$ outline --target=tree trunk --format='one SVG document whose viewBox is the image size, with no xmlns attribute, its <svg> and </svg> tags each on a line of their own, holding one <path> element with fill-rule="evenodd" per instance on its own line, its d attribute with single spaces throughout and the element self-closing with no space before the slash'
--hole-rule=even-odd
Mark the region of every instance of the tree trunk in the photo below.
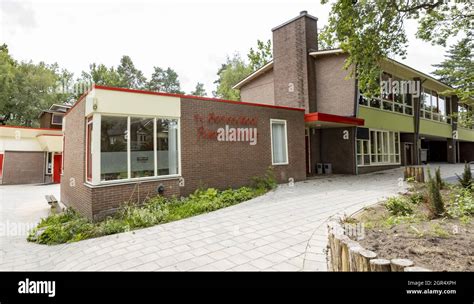
<svg viewBox="0 0 474 304">
<path fill-rule="evenodd" d="M 391 271 L 394 272 L 403 272 L 406 267 L 412 267 L 414 264 L 411 260 L 407 259 L 393 259 L 389 262 L 391 262 Z"/>
<path fill-rule="evenodd" d="M 390 272 L 391 270 L 390 265 L 390 261 L 385 259 L 373 259 L 371 260 L 370 261 L 370 268 L 372 272 Z"/>
<path fill-rule="evenodd" d="M 375 252 L 364 249 L 360 249 L 356 254 L 356 257 L 357 271 L 365 272 L 369 272 L 370 270 L 370 263 L 369 263 L 371 259 L 374 259 L 378 256 Z"/>
</svg>

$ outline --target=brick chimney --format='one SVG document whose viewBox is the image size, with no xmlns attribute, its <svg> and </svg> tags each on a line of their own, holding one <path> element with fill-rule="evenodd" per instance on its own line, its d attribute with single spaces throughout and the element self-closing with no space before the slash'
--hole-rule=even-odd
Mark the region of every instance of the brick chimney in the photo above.
<svg viewBox="0 0 474 304">
<path fill-rule="evenodd" d="M 313 58 L 309 56 L 309 52 L 317 50 L 317 18 L 308 14 L 307 11 L 302 11 L 300 15 L 272 29 L 273 35 L 273 63 L 275 104 L 279 105 L 292 107 L 305 108 L 307 113 L 316 111 L 316 95 L 315 88 L 316 84 Z"/>
</svg>

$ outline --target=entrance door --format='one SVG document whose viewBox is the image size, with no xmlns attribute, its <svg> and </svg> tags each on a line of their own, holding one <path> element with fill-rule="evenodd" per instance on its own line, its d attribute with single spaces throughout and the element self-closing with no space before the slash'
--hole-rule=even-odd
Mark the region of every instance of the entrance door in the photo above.
<svg viewBox="0 0 474 304">
<path fill-rule="evenodd" d="M 402 164 L 406 166 L 409 165 L 413 165 L 413 144 L 409 143 L 405 143 L 404 146 L 404 164 Z"/>
<path fill-rule="evenodd" d="M 53 182 L 56 183 L 60 183 L 61 174 L 62 168 L 62 155 L 60 154 L 55 154 L 54 156 L 53 175 Z"/>
</svg>

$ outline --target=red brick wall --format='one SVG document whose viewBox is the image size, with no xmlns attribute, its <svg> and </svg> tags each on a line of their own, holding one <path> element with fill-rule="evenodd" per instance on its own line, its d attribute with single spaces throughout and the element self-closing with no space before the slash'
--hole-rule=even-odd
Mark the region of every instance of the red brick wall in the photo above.
<svg viewBox="0 0 474 304">
<path fill-rule="evenodd" d="M 304 128 L 304 111 L 299 111 L 251 106 L 212 101 L 189 99 L 181 99 L 181 168 L 185 186 L 179 187 L 177 179 L 163 180 L 148 180 L 119 184 L 96 186 L 85 185 L 85 131 L 84 102 L 71 110 L 66 119 L 64 173 L 61 183 L 61 201 L 66 205 L 72 207 L 91 219 L 98 220 L 112 213 L 124 202 L 141 202 L 148 197 L 157 195 L 157 188 L 161 185 L 165 186 L 165 196 L 188 195 L 200 187 L 215 187 L 221 189 L 251 184 L 251 177 L 262 176 L 271 164 L 271 156 L 270 119 L 287 119 L 289 165 L 275 166 L 276 176 L 280 182 L 287 182 L 290 177 L 299 180 L 305 179 Z M 258 140 L 256 145 L 251 145 L 247 142 L 219 142 L 215 139 L 198 139 L 196 130 L 200 125 L 194 118 L 195 113 L 205 117 L 210 113 L 235 117 L 257 117 Z M 226 124 L 204 125 L 213 131 Z M 71 178 L 75 185 L 71 187 Z"/>
<path fill-rule="evenodd" d="M 71 207 L 88 217 L 92 219 L 92 200 L 91 189 L 84 185 L 85 179 L 85 102 L 83 102 L 71 109 L 66 118 L 66 124 L 64 142 L 64 166 L 63 175 L 61 179 L 61 200 L 66 206 Z"/>
<path fill-rule="evenodd" d="M 237 187 L 250 184 L 252 177 L 263 175 L 268 167 L 272 165 L 271 156 L 270 119 L 287 119 L 289 165 L 283 165 L 275 166 L 275 172 L 279 182 L 287 182 L 291 176 L 296 180 L 306 179 L 304 143 L 304 112 L 233 104 L 189 99 L 183 99 L 181 105 L 182 116 L 181 121 L 181 142 L 182 174 L 185 179 L 185 186 L 182 193 L 187 194 L 199 187 L 214 187 L 222 189 L 230 187 Z M 205 118 L 211 113 L 236 117 L 245 116 L 257 119 L 258 138 L 257 144 L 253 146 L 246 142 L 219 142 L 215 139 L 199 139 L 197 130 L 200 125 L 194 118 L 195 113 Z M 214 130 L 226 124 L 210 124 L 204 123 L 204 127 Z"/>
<path fill-rule="evenodd" d="M 45 173 L 45 152 L 7 151 L 4 154 L 4 162 L 2 184 L 21 184 L 44 183 Z"/>
</svg>

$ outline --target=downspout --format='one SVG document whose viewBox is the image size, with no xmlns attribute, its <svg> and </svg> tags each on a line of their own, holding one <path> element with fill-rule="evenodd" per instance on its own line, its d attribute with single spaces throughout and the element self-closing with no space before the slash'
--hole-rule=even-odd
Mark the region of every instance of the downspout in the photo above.
<svg viewBox="0 0 474 304">
<path fill-rule="evenodd" d="M 359 110 L 359 103 L 358 105 L 359 95 L 358 80 L 355 76 L 354 85 L 355 85 L 354 96 L 354 116 L 358 118 Z M 354 148 L 353 152 L 353 156 L 355 168 L 355 175 L 358 175 L 359 173 L 357 162 L 357 129 L 358 127 L 356 125 L 355 129 L 355 133 L 353 137 L 353 144 Z"/>
</svg>

